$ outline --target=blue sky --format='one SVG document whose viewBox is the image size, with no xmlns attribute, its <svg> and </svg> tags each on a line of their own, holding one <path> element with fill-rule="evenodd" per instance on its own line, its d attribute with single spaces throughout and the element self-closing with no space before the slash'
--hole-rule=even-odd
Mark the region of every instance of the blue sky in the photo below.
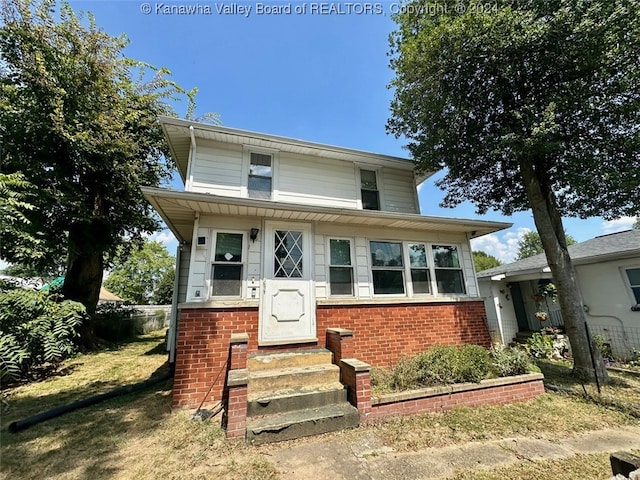
<svg viewBox="0 0 640 480">
<path fill-rule="evenodd" d="M 407 156 L 402 141 L 386 134 L 385 129 L 392 93 L 387 87 L 394 74 L 388 65 L 388 35 L 395 29 L 390 14 L 398 2 L 383 1 L 377 7 L 382 13 L 361 13 L 367 4 L 353 2 L 350 14 L 346 4 L 310 2 L 264 1 L 263 5 L 291 5 L 291 14 L 259 14 L 256 1 L 146 2 L 130 0 L 70 1 L 73 9 L 93 12 L 98 26 L 112 35 L 126 34 L 130 41 L 125 53 L 129 57 L 171 70 L 174 80 L 185 88 L 199 87 L 198 113 L 218 112 L 225 126 L 279 135 L 397 156 Z M 473 247 L 496 256 L 504 261 L 511 261 L 516 252 L 519 235 L 535 227 L 530 213 L 525 212 L 509 217 L 492 213 L 480 218 L 512 222 L 513 228 L 473 241 Z M 463 218 L 476 218 L 473 205 L 466 203 L 454 209 L 443 209 L 438 206 L 444 194 L 433 185 L 433 177 L 420 187 L 420 200 L 423 214 Z M 587 220 L 565 219 L 566 231 L 579 241 L 631 227 L 633 219 L 622 219 L 607 223 L 599 217 Z M 196 14 L 164 14 L 165 9 L 180 6 L 192 6 Z M 152 237 L 165 241 L 173 253 L 176 244 L 166 230 Z M 236 10 L 237 14 L 217 12 L 222 7 Z M 246 11 L 251 6 L 250 15 L 240 14 L 238 5 Z M 295 14 L 304 4 L 307 14 Z M 184 106 L 178 106 L 179 114 L 184 114 Z M 319 7 L 333 12 L 318 12 Z M 312 4 L 317 10 L 311 15 Z"/>
</svg>

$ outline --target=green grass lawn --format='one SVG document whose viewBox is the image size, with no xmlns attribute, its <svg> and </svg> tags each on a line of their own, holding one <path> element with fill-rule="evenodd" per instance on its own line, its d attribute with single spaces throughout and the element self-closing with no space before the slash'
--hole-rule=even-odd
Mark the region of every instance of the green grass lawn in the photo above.
<svg viewBox="0 0 640 480">
<path fill-rule="evenodd" d="M 212 422 L 191 421 L 188 411 L 171 411 L 171 380 L 160 383 L 147 390 L 110 400 L 39 424 L 16 434 L 8 433 L 7 427 L 10 422 L 126 384 L 142 381 L 167 370 L 166 353 L 162 347 L 165 332 L 160 330 L 114 349 L 77 357 L 64 363 L 59 375 L 39 382 L 3 390 L 2 427 L 0 434 L 0 478 L 13 479 L 201 479 L 264 479 L 281 478 L 269 459 L 271 451 L 288 448 L 289 442 L 259 447 L 248 447 L 239 442 L 226 440 L 217 416 Z M 499 407 L 463 408 L 443 413 L 388 420 L 338 434 L 326 434 L 321 438 L 348 441 L 362 435 L 373 435 L 397 451 L 410 451 L 429 446 L 453 445 L 475 440 L 522 436 L 560 440 L 573 433 L 640 424 L 639 419 L 623 408 L 595 403 L 578 396 L 548 393 L 532 401 Z M 513 476 L 499 469 L 482 472 L 461 472 L 461 478 L 534 478 L 538 480 L 564 478 L 602 478 L 602 471 L 608 472 L 607 456 L 588 455 L 572 460 L 572 477 L 554 475 L 561 468 L 552 461 L 514 465 L 520 475 Z M 607 393 L 625 399 L 640 398 L 640 381 L 616 375 Z M 569 373 L 570 366 L 551 364 L 555 382 Z M 314 438 L 296 441 L 313 443 Z"/>
</svg>

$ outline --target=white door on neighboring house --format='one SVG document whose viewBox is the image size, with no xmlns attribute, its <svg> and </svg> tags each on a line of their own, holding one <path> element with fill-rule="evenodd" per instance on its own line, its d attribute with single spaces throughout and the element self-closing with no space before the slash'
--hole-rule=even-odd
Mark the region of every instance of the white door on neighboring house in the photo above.
<svg viewBox="0 0 640 480">
<path fill-rule="evenodd" d="M 311 226 L 307 224 L 276 222 L 267 222 L 265 228 L 264 273 L 259 330 L 259 341 L 261 345 L 309 342 L 317 340 L 316 329 L 314 292 L 312 278 Z"/>
</svg>

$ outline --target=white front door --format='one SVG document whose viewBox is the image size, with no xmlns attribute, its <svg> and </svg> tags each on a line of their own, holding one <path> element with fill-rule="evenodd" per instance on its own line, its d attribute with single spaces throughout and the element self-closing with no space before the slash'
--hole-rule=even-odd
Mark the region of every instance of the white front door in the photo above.
<svg viewBox="0 0 640 480">
<path fill-rule="evenodd" d="M 311 267 L 312 256 L 311 247 L 311 226 L 306 224 L 275 222 L 267 222 L 265 228 L 265 237 L 263 293 L 261 299 L 259 333 L 259 344 L 266 345 L 296 343 L 316 341 L 315 306 Z"/>
</svg>

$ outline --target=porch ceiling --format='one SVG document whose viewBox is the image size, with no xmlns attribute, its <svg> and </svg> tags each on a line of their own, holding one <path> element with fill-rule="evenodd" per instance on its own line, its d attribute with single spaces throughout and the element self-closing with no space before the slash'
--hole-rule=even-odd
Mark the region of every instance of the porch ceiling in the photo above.
<svg viewBox="0 0 640 480">
<path fill-rule="evenodd" d="M 147 187 L 141 188 L 145 196 L 159 213 L 168 226 L 180 241 L 190 242 L 192 238 L 195 214 L 262 217 L 273 219 L 313 222 L 320 222 L 424 231 L 465 232 L 470 239 L 511 227 L 511 223 L 476 220 L 466 220 L 444 217 L 424 216 L 415 214 L 349 209 L 285 203 L 270 201 L 220 196 L 208 194 Z"/>
</svg>

